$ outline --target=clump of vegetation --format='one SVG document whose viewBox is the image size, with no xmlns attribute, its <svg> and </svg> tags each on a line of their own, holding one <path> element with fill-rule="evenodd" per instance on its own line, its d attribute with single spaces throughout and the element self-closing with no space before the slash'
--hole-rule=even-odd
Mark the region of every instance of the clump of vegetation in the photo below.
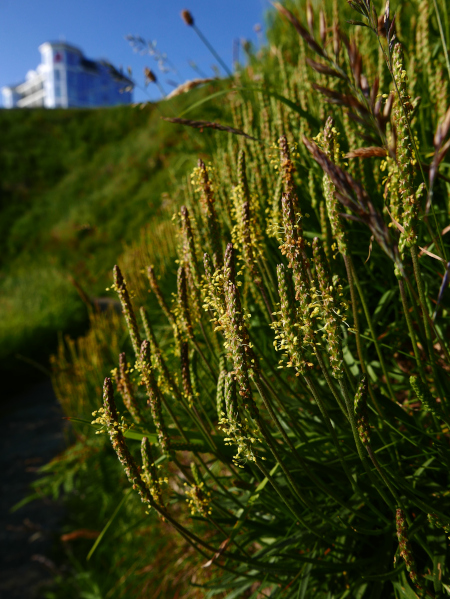
<svg viewBox="0 0 450 599">
<path fill-rule="evenodd" d="M 141 275 L 152 296 L 144 302 L 141 284 L 136 298 L 126 272 L 115 265 L 113 289 L 120 301 L 129 336 L 125 341 L 119 322 L 103 329 L 113 354 L 103 388 L 103 406 L 90 390 L 78 405 L 76 417 L 83 419 L 108 436 L 130 482 L 149 513 L 192 549 L 192 563 L 203 573 L 201 596 L 246 597 L 436 597 L 450 594 L 447 553 L 450 526 L 449 477 L 449 314 L 446 300 L 449 272 L 447 151 L 450 146 L 446 39 L 438 3 L 413 1 L 394 19 L 388 3 L 379 17 L 373 0 L 354 0 L 345 9 L 334 0 L 320 9 L 275 4 L 279 17 L 274 23 L 268 51 L 240 72 L 228 99 L 234 119 L 227 138 L 217 133 L 217 145 L 209 160 L 200 159 L 190 178 L 182 182 L 183 205 L 176 209 L 174 226 L 178 226 L 176 270 L 160 279 L 151 264 Z M 76 379 L 67 369 L 87 363 L 80 339 L 66 364 L 63 345 L 55 362 L 55 378 L 64 398 L 92 379 L 98 389 L 107 357 L 94 377 L 87 367 Z M 121 547 L 124 556 L 133 554 L 133 535 Z M 216 123 L 182 120 L 183 125 L 206 128 Z M 127 596 L 112 587 L 107 596 Z M 167 571 L 174 571 L 168 555 Z"/>
</svg>

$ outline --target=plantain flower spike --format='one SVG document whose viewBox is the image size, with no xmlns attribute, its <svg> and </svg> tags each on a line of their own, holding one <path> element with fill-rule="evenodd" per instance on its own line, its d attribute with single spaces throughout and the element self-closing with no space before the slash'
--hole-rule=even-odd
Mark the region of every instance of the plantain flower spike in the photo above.
<svg viewBox="0 0 450 599">
<path fill-rule="evenodd" d="M 136 358 L 139 356 L 141 341 L 136 319 L 133 307 L 126 283 L 118 265 L 116 265 L 113 270 L 114 278 L 114 283 L 113 287 L 118 294 L 129 332 Z"/>
<path fill-rule="evenodd" d="M 212 284 L 214 271 L 214 267 L 211 259 L 209 255 L 210 254 L 204 253 L 203 260 L 203 262 L 205 274 L 206 279 L 209 284 Z"/>
<path fill-rule="evenodd" d="M 113 385 L 110 378 L 105 378 L 103 390 L 103 407 L 104 419 L 111 441 L 113 448 L 117 455 L 119 460 L 123 466 L 128 479 L 132 485 L 133 489 L 137 490 L 143 502 L 150 506 L 152 505 L 153 501 L 149 491 L 145 483 L 142 478 L 138 467 L 126 444 L 125 439 L 118 421 L 118 415 L 114 399 Z"/>
<path fill-rule="evenodd" d="M 181 11 L 181 17 L 185 24 L 189 26 L 193 26 L 194 24 L 194 20 L 192 15 L 190 11 L 186 9 L 185 9 Z"/>
<path fill-rule="evenodd" d="M 324 173 L 323 180 L 324 194 L 326 202 L 327 210 L 333 237 L 336 241 L 338 249 L 341 254 L 346 255 L 348 251 L 346 232 L 340 214 L 341 210 L 339 202 L 336 196 L 336 190 L 334 185 L 328 175 Z M 324 131 L 324 151 L 331 160 L 335 162 L 338 149 L 336 140 L 337 136 L 337 132 L 334 126 L 334 122 L 332 118 L 328 116 Z"/>
<path fill-rule="evenodd" d="M 177 274 L 177 292 L 178 304 L 184 329 L 190 339 L 193 339 L 193 330 L 189 306 L 188 300 L 187 287 L 186 272 L 184 266 L 179 266 Z"/>
<path fill-rule="evenodd" d="M 206 487 L 205 483 L 201 478 L 200 473 L 196 464 L 192 461 L 191 466 L 191 470 L 194 481 L 194 485 L 186 491 L 187 500 L 191 510 L 192 515 L 198 513 L 205 517 L 211 515 L 212 511 L 210 504 L 211 502 L 211 494 Z"/>
<path fill-rule="evenodd" d="M 312 344 L 313 340 L 313 335 L 312 322 L 309 309 L 311 301 L 310 296 L 309 282 L 306 268 L 308 264 L 303 252 L 304 244 L 304 238 L 300 237 L 295 223 L 294 212 L 290 194 L 283 194 L 282 200 L 283 223 L 285 235 L 285 240 L 280 248 L 282 253 L 286 255 L 289 261 L 288 265 L 292 270 L 295 293 L 295 299 L 299 302 L 298 315 L 303 343 L 308 344 Z"/>
<path fill-rule="evenodd" d="M 225 415 L 224 408 L 224 404 L 225 398 L 224 394 L 225 384 L 225 379 L 227 375 L 226 364 L 226 359 L 223 353 L 220 358 L 219 367 L 219 375 L 217 385 L 216 394 L 216 398 L 217 416 L 219 420 Z"/>
<path fill-rule="evenodd" d="M 274 344 L 278 351 L 283 351 L 287 358 L 287 366 L 295 368 L 297 374 L 306 375 L 308 368 L 308 364 L 305 359 L 301 345 L 301 341 L 299 333 L 295 329 L 296 323 L 294 301 L 292 286 L 289 275 L 283 265 L 277 265 L 278 290 L 280 299 L 280 314 L 281 318 L 275 326 L 277 334 Z"/>
<path fill-rule="evenodd" d="M 126 354 L 122 352 L 119 356 L 119 373 L 120 389 L 126 407 L 136 424 L 141 424 L 143 421 L 139 406 L 134 395 L 129 373 L 129 368 L 126 361 Z"/>
<path fill-rule="evenodd" d="M 257 368 L 256 359 L 253 350 L 251 349 L 247 330 L 241 304 L 239 293 L 235 278 L 235 265 L 234 253 L 232 244 L 228 244 L 226 254 L 225 271 L 229 274 L 229 278 L 224 283 L 225 300 L 226 312 L 223 319 L 223 326 L 227 344 L 227 349 L 233 362 L 235 375 L 239 388 L 239 393 L 245 407 L 249 412 L 252 418 L 258 417 L 258 410 L 253 398 L 250 384 L 249 371 L 253 371 Z"/>
<path fill-rule="evenodd" d="M 190 219 L 189 212 L 186 206 L 182 206 L 180 210 L 181 216 L 181 224 L 183 239 L 183 246 L 185 262 L 189 265 L 189 269 L 192 274 L 195 284 L 199 289 L 201 277 L 197 257 L 194 236 Z"/>
<path fill-rule="evenodd" d="M 286 136 L 282 135 L 279 139 L 280 159 L 280 171 L 283 181 L 284 193 L 289 194 L 292 200 L 295 218 L 300 220 L 301 215 L 298 198 L 296 192 L 296 187 L 293 175 L 296 170 L 292 161 L 288 142 Z M 301 228 L 300 230 L 300 236 L 301 234 Z"/>
<path fill-rule="evenodd" d="M 237 400 L 236 387 L 235 381 L 232 373 L 227 373 L 225 378 L 224 391 L 224 396 L 226 416 L 229 421 L 235 423 L 240 421 L 240 417 Z"/>
<path fill-rule="evenodd" d="M 313 241 L 313 252 L 316 276 L 319 286 L 320 293 L 311 291 L 313 296 L 318 296 L 318 309 L 322 314 L 325 323 L 324 328 L 327 341 L 327 350 L 334 378 L 339 379 L 343 378 L 344 374 L 342 366 L 343 358 L 340 334 L 340 315 L 342 306 L 346 306 L 345 302 L 339 303 L 336 297 L 337 293 L 341 291 L 339 286 L 336 290 L 331 281 L 325 256 L 319 240 L 316 236 Z M 311 304 L 315 308 L 316 301 Z"/>
<path fill-rule="evenodd" d="M 396 525 L 398 541 L 399 542 L 400 554 L 404 561 L 411 580 L 416 587 L 421 588 L 421 586 L 418 575 L 416 570 L 416 566 L 412 551 L 411 545 L 408 539 L 406 518 L 402 509 L 398 508 L 396 511 Z"/>
<path fill-rule="evenodd" d="M 232 372 L 225 375 L 224 396 L 226 413 L 219 421 L 219 426 L 226 433 L 225 444 L 230 445 L 232 444 L 237 446 L 237 453 L 233 458 L 233 462 L 239 467 L 243 467 L 241 462 L 246 461 L 256 462 L 257 455 L 252 445 L 258 440 L 258 433 L 250 429 L 246 419 L 243 421 L 240 414 L 237 399 L 235 375 Z"/>
<path fill-rule="evenodd" d="M 229 243 L 226 248 L 224 258 L 224 277 L 223 275 L 224 282 L 225 288 L 229 282 L 236 284 L 236 273 L 235 254 L 233 244 Z"/>
<path fill-rule="evenodd" d="M 150 360 L 150 345 L 148 341 L 144 340 L 141 347 L 140 359 L 138 364 L 142 379 L 146 387 L 148 399 L 148 403 L 151 409 L 152 416 L 157 432 L 159 441 L 162 449 L 166 454 L 170 454 L 170 445 L 169 438 L 162 411 L 162 404 L 161 393 L 155 379 Z"/>
<path fill-rule="evenodd" d="M 197 177 L 201 195 L 202 203 L 204 208 L 208 240 L 212 250 L 214 267 L 216 271 L 223 263 L 222 251 L 220 229 L 216 211 L 213 190 L 206 165 L 201 159 L 199 159 L 197 168 L 194 173 Z"/>
<path fill-rule="evenodd" d="M 254 224 L 252 221 L 250 194 L 246 172 L 245 152 L 242 149 L 239 154 L 238 163 L 238 168 L 239 186 L 242 193 L 243 201 L 240 207 L 240 214 L 236 215 L 239 221 L 238 226 L 240 230 L 239 241 L 242 246 L 244 257 L 252 279 L 256 285 L 262 285 L 262 278 L 257 263 L 254 250 L 258 251 L 256 236 L 254 232 Z"/>
<path fill-rule="evenodd" d="M 393 74 L 398 92 L 393 111 L 393 120 L 396 130 L 397 141 L 396 146 L 396 154 L 398 173 L 398 189 L 401 201 L 401 223 L 404 230 L 400 234 L 399 248 L 401 252 L 407 247 L 415 245 L 417 238 L 417 227 L 420 204 L 425 188 L 423 183 L 415 193 L 413 185 L 414 181 L 414 167 L 416 163 L 409 123 L 413 109 L 408 90 L 408 77 L 405 69 L 402 45 L 398 42 L 394 47 L 392 60 L 393 66 Z"/>
<path fill-rule="evenodd" d="M 367 448 L 370 444 L 370 429 L 368 417 L 367 402 L 367 391 L 368 393 L 367 377 L 364 375 L 361 379 L 356 392 L 354 400 L 354 411 L 357 429 L 362 444 Z"/>
<path fill-rule="evenodd" d="M 143 437 L 141 444 L 141 454 L 143 467 L 141 476 L 149 489 L 155 503 L 161 507 L 164 507 L 162 499 L 162 490 L 161 485 L 162 479 L 158 475 L 154 460 L 152 453 L 151 445 L 147 437 Z"/>
<path fill-rule="evenodd" d="M 428 412 L 431 412 L 434 416 L 439 416 L 436 400 L 432 395 L 428 388 L 422 381 L 419 377 L 415 376 L 410 376 L 410 384 L 417 397 L 420 401 L 423 409 Z"/>
<path fill-rule="evenodd" d="M 183 342 L 181 348 L 181 367 L 182 377 L 183 391 L 186 399 L 190 408 L 193 408 L 194 392 L 192 386 L 189 359 L 189 347 L 187 342 Z"/>
</svg>

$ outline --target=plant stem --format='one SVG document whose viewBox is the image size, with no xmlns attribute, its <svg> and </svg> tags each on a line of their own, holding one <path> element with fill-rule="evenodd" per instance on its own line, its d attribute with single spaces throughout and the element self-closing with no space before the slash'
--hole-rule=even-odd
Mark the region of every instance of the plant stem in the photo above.
<svg viewBox="0 0 450 599">
<path fill-rule="evenodd" d="M 389 507 L 394 511 L 394 507 L 392 503 L 379 486 L 369 467 L 366 455 L 364 453 L 356 425 L 354 414 L 354 409 L 344 380 L 342 377 L 339 381 L 341 389 L 346 401 L 349 417 L 354 438 L 358 453 L 362 463 L 373 485 Z"/>
<path fill-rule="evenodd" d="M 450 62 L 448 50 L 442 24 L 438 7 L 437 2 L 437 0 L 433 0 L 434 5 L 437 19 L 441 38 L 448 72 L 450 79 Z"/>
<path fill-rule="evenodd" d="M 418 259 L 417 246 L 413 245 L 410 249 L 412 259 L 415 278 L 418 289 L 420 302 L 421 306 L 428 351 L 429 358 L 435 382 L 438 383 L 438 377 L 434 357 L 434 351 L 430 328 L 427 317 L 428 314 L 422 278 Z"/>
<path fill-rule="evenodd" d="M 212 377 L 213 382 L 215 383 L 217 379 L 217 375 L 214 371 L 211 365 L 206 359 L 198 343 L 195 339 L 192 339 L 193 344 L 195 348 L 199 354 L 207 368 Z"/>
<path fill-rule="evenodd" d="M 303 376 L 321 412 L 328 430 L 329 430 L 339 455 L 340 461 L 347 477 L 353 488 L 354 485 L 354 480 L 349 470 L 338 438 L 335 430 L 331 422 L 327 411 L 319 395 L 311 378 L 307 375 Z"/>
<path fill-rule="evenodd" d="M 218 54 L 213 47 L 202 33 L 195 24 L 192 24 L 192 27 L 197 34 L 205 45 L 213 55 L 222 67 L 229 77 L 233 77 L 231 72 Z"/>
<path fill-rule="evenodd" d="M 361 367 L 364 374 L 367 374 L 367 370 L 363 356 L 359 325 L 359 321 L 357 313 L 357 307 L 356 296 L 353 283 L 353 277 L 351 265 L 348 255 L 343 255 L 345 265 L 350 289 L 351 300 L 352 304 L 353 321 L 353 327 L 355 331 L 357 350 L 358 355 Z"/>
<path fill-rule="evenodd" d="M 344 416 L 348 418 L 347 411 L 343 402 L 329 374 L 323 359 L 319 351 L 315 345 L 314 347 L 314 351 L 320 367 L 327 383 L 342 412 L 343 412 Z"/>
<path fill-rule="evenodd" d="M 416 361 L 416 364 L 423 382 L 426 383 L 425 373 L 424 372 L 422 363 L 418 349 L 415 334 L 411 317 L 407 303 L 406 293 L 405 292 L 403 280 L 399 279 L 398 282 L 401 297 L 403 308 L 413 349 Z"/>
<path fill-rule="evenodd" d="M 297 450 L 285 433 L 283 429 L 279 428 L 282 435 L 293 454 L 294 454 L 305 473 L 310 479 L 313 482 L 322 490 L 333 498 L 339 504 L 343 507 L 353 512 L 355 511 L 350 507 L 326 484 L 317 477 L 310 469 L 306 462 L 299 454 Z M 254 382 L 266 406 L 268 409 L 270 405 L 257 381 Z M 350 482 L 353 482 L 353 488 L 362 494 L 356 486 L 353 479 L 349 478 Z M 357 515 L 365 520 L 366 518 L 360 514 Z"/>
<path fill-rule="evenodd" d="M 199 325 L 201 329 L 205 342 L 212 357 L 216 365 L 219 363 L 211 343 L 205 329 L 201 320 L 200 318 L 199 323 Z"/>
<path fill-rule="evenodd" d="M 377 353 L 384 376 L 385 376 L 386 382 L 391 399 L 395 401 L 395 395 L 391 386 L 387 370 L 381 350 L 379 345 L 374 326 L 365 298 L 363 291 L 358 278 L 356 274 L 353 262 L 351 256 L 348 256 L 349 265 L 352 272 L 353 278 L 356 285 L 366 318 Z"/>
</svg>

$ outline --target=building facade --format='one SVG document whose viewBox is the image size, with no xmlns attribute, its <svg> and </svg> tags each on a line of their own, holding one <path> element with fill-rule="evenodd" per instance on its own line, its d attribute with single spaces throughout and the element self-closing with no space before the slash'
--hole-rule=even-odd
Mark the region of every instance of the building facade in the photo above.
<svg viewBox="0 0 450 599">
<path fill-rule="evenodd" d="M 80 49 L 63 42 L 47 42 L 38 47 L 41 54 L 41 63 L 35 71 L 28 71 L 25 82 L 12 86 L 2 87 L 4 108 L 20 108 L 43 107 L 52 108 L 91 107 L 110 106 L 132 102 L 132 92 L 133 84 L 130 79 L 105 60 L 92 61 L 86 58 Z"/>
</svg>

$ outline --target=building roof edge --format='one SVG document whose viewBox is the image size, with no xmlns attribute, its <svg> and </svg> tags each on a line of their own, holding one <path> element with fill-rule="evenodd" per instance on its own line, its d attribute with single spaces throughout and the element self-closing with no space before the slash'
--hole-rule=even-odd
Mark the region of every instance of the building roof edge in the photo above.
<svg viewBox="0 0 450 599">
<path fill-rule="evenodd" d="M 57 41 L 46 41 L 39 46 L 38 48 L 41 53 L 45 46 L 57 47 L 71 50 L 76 52 L 82 56 L 84 56 L 84 55 L 81 49 L 65 42 Z"/>
</svg>

